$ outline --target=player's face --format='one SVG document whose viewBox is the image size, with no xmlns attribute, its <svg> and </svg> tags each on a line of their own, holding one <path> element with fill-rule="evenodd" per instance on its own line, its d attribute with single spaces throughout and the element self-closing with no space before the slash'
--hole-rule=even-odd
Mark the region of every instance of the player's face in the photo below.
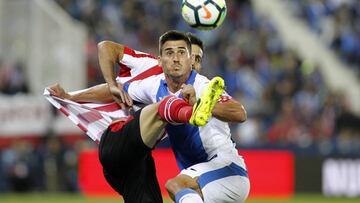
<svg viewBox="0 0 360 203">
<path fill-rule="evenodd" d="M 193 54 L 191 54 L 193 58 L 192 61 L 193 59 L 192 65 L 193 69 L 195 69 L 199 74 L 201 71 L 202 67 L 201 62 L 202 64 L 203 52 L 199 45 L 192 44 L 191 47 L 192 48 L 191 53 Z"/>
<path fill-rule="evenodd" d="M 178 40 L 174 41 L 168 41 L 163 44 L 162 49 L 162 53 L 160 57 L 160 61 L 159 62 L 163 69 L 164 73 L 172 78 L 176 78 L 180 79 L 183 77 L 187 77 L 190 73 L 192 69 L 192 62 L 190 54 L 190 52 L 185 41 L 183 40 Z"/>
</svg>

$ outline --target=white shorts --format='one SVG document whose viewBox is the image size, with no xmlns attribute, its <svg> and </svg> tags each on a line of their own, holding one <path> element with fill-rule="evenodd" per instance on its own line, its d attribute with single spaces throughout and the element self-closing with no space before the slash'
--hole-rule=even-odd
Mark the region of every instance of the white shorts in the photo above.
<svg viewBox="0 0 360 203">
<path fill-rule="evenodd" d="M 229 202 L 236 203 L 244 202 L 249 194 L 250 188 L 250 184 L 247 173 L 245 165 L 243 159 L 239 156 L 234 156 L 218 156 L 207 162 L 197 164 L 190 167 L 181 171 L 181 173 L 189 176 L 193 178 L 195 177 L 199 177 L 198 182 L 200 187 L 203 194 L 204 200 L 205 203 L 231 203 Z"/>
</svg>

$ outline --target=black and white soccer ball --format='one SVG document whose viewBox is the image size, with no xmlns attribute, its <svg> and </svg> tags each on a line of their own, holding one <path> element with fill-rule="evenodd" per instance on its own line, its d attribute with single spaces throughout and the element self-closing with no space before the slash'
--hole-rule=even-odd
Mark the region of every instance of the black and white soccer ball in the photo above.
<svg viewBox="0 0 360 203">
<path fill-rule="evenodd" d="M 181 11 L 183 19 L 192 27 L 197 29 L 206 30 L 211 30 L 216 28 L 220 26 L 223 22 L 226 16 L 227 11 L 226 4 L 225 0 L 183 0 L 182 5 L 182 9 Z"/>
</svg>

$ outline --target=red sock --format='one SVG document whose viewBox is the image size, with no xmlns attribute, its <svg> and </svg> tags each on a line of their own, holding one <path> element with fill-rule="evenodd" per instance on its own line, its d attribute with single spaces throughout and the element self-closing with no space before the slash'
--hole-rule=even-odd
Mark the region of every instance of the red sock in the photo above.
<svg viewBox="0 0 360 203">
<path fill-rule="evenodd" d="M 192 106 L 186 102 L 182 99 L 174 96 L 168 96 L 162 100 L 158 109 L 158 112 L 161 118 L 166 121 L 170 123 L 184 123 L 188 122 L 192 114 Z"/>
</svg>

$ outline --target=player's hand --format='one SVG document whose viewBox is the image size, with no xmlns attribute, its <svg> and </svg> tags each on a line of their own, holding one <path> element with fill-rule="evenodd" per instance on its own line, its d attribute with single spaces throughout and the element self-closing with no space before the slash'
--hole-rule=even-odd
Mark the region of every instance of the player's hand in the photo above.
<svg viewBox="0 0 360 203">
<path fill-rule="evenodd" d="M 53 85 L 52 85 L 48 87 L 47 88 L 47 89 L 50 93 L 53 97 L 54 96 L 65 99 L 70 99 L 71 101 L 71 95 L 66 92 L 59 84 L 55 84 Z"/>
<path fill-rule="evenodd" d="M 187 101 L 190 105 L 194 105 L 196 102 L 197 101 L 196 96 L 195 90 L 193 86 L 191 85 L 183 84 L 181 87 L 181 94 L 182 94 L 185 101 Z"/>
<path fill-rule="evenodd" d="M 116 102 L 120 105 L 122 109 L 128 109 L 128 108 L 133 106 L 133 101 L 129 95 L 123 89 L 123 84 L 118 83 L 117 86 L 109 86 L 109 88 L 115 102 Z"/>
</svg>

